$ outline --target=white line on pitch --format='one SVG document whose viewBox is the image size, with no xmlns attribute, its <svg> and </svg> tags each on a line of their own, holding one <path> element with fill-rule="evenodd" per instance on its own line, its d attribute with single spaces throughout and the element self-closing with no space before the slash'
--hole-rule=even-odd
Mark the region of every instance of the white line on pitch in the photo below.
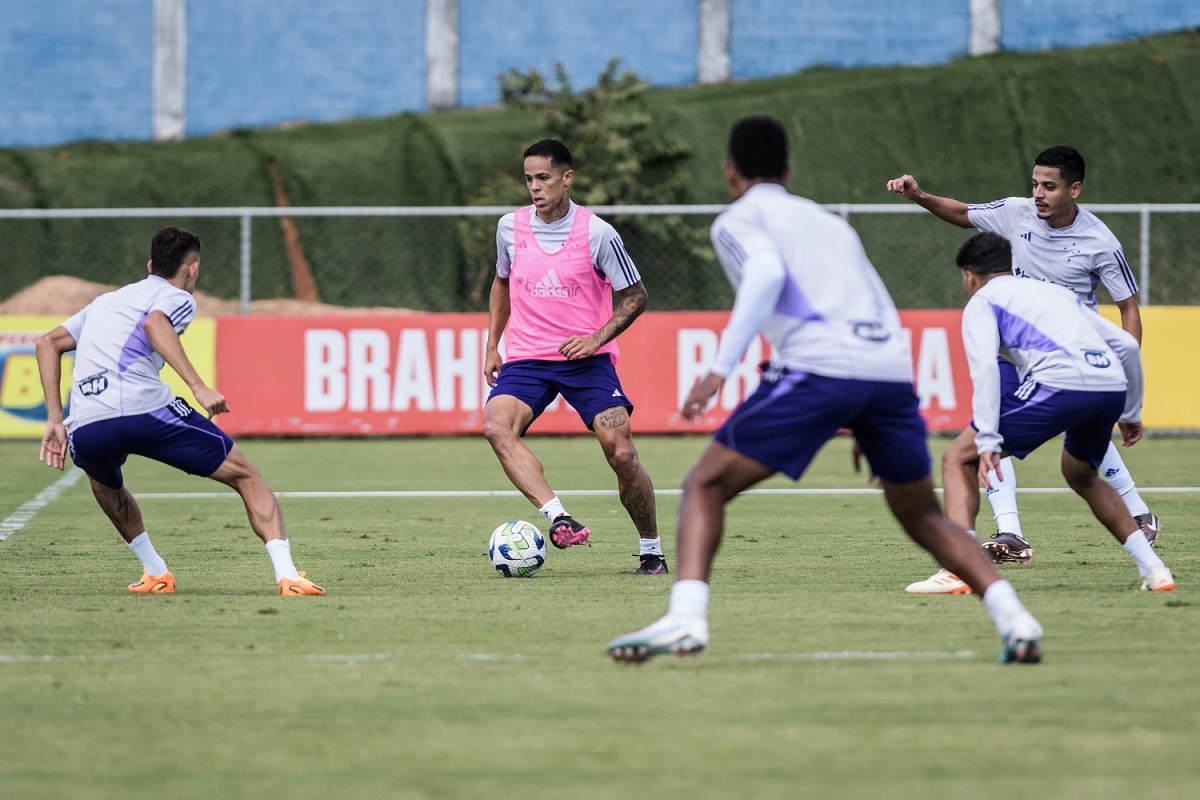
<svg viewBox="0 0 1200 800">
<path fill-rule="evenodd" d="M 17 654 L 0 654 L 0 663 L 55 662 L 55 661 L 72 662 L 113 661 L 127 660 L 133 658 L 132 654 L 103 654 L 68 656 Z"/>
<path fill-rule="evenodd" d="M 521 496 L 520 492 L 513 490 L 418 490 L 414 491 L 282 491 L 274 493 L 280 498 L 305 499 L 336 498 L 484 498 Z M 798 488 L 783 488 L 752 489 L 741 494 L 748 495 L 800 495 L 823 496 L 880 494 L 881 490 L 874 488 Z M 134 495 L 138 499 L 197 499 L 238 498 L 237 493 L 228 492 L 163 493 L 142 493 Z M 1139 493 L 1200 493 L 1200 487 L 1139 487 Z M 1035 487 L 1017 489 L 1018 493 L 1029 494 L 1067 494 L 1073 491 L 1066 487 Z M 588 496 L 613 496 L 618 493 L 614 490 L 558 490 L 559 495 Z M 674 496 L 682 494 L 682 489 L 656 489 L 655 494 L 663 496 Z"/>
<path fill-rule="evenodd" d="M 882 660 L 964 660 L 977 658 L 977 654 L 973 651 L 966 650 L 953 652 L 892 652 L 852 651 L 797 653 L 759 653 L 740 656 L 745 660 L 800 660 L 823 661 Z"/>
<path fill-rule="evenodd" d="M 104 654 L 59 656 L 48 654 L 0 654 L 0 664 L 9 663 L 87 662 L 129 660 L 133 654 Z M 370 662 L 389 661 L 395 659 L 396 655 L 385 653 L 346 654 L 327 653 L 303 655 L 299 657 L 311 661 L 344 662 Z M 463 653 L 458 656 L 459 660 L 491 662 L 524 660 L 529 658 L 523 654 Z M 284 658 L 294 658 L 293 654 L 278 654 Z M 262 658 L 261 654 L 254 654 L 254 658 Z"/>
<path fill-rule="evenodd" d="M 61 493 L 78 482 L 84 474 L 82 470 L 72 466 L 66 473 L 32 499 L 25 503 L 0 523 L 0 542 L 5 540 L 22 529 L 36 514 L 40 510 L 59 497 Z"/>
</svg>

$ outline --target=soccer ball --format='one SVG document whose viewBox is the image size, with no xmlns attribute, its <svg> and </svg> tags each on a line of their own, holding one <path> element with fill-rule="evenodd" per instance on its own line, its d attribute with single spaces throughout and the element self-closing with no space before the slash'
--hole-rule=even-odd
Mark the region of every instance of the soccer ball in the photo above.
<svg viewBox="0 0 1200 800">
<path fill-rule="evenodd" d="M 498 573 L 505 577 L 533 577 L 544 564 L 547 553 L 545 538 L 539 529 L 531 523 L 518 520 L 511 520 L 497 527 L 491 534 L 488 551 L 489 558 Z"/>
</svg>

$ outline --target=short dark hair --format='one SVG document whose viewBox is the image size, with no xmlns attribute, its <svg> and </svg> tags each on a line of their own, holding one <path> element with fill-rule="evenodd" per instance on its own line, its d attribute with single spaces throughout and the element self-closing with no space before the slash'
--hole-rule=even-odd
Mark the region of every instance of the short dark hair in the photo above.
<svg viewBox="0 0 1200 800">
<path fill-rule="evenodd" d="M 746 117 L 738 121 L 731 130 L 728 143 L 728 157 L 739 174 L 748 179 L 781 179 L 786 175 L 788 166 L 788 139 L 786 130 L 780 122 L 772 117 L 763 115 Z"/>
<path fill-rule="evenodd" d="M 1035 166 L 1040 166 L 1059 169 L 1062 179 L 1068 183 L 1083 182 L 1085 175 L 1085 163 L 1083 157 L 1075 148 L 1065 145 L 1056 145 L 1045 149 L 1036 157 L 1034 162 Z"/>
<path fill-rule="evenodd" d="M 1012 273 L 1012 254 L 1011 245 L 1008 239 L 993 232 L 981 232 L 972 236 L 961 245 L 956 256 L 956 265 L 961 269 L 980 275 L 988 275 L 996 273 Z"/>
<path fill-rule="evenodd" d="M 184 229 L 176 227 L 165 227 L 156 232 L 151 243 L 151 273 L 167 279 L 174 278 L 185 264 L 190 262 L 192 253 L 199 255 L 201 244 L 199 237 Z"/>
<path fill-rule="evenodd" d="M 537 141 L 526 148 L 522 158 L 535 157 L 549 157 L 554 168 L 564 170 L 573 169 L 573 158 L 569 149 L 559 140 L 547 138 Z"/>
</svg>

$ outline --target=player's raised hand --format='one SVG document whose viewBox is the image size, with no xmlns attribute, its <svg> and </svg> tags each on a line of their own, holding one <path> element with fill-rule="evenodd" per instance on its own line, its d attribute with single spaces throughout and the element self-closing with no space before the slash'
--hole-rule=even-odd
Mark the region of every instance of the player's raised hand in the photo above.
<svg viewBox="0 0 1200 800">
<path fill-rule="evenodd" d="M 67 438 L 63 422 L 48 422 L 45 429 L 40 450 L 39 461 L 61 471 L 65 468 L 65 457 L 67 449 Z"/>
<path fill-rule="evenodd" d="M 901 195 L 909 199 L 914 199 L 921 194 L 921 189 L 915 178 L 912 175 L 906 174 L 888 181 L 887 186 L 888 191 Z"/>
</svg>

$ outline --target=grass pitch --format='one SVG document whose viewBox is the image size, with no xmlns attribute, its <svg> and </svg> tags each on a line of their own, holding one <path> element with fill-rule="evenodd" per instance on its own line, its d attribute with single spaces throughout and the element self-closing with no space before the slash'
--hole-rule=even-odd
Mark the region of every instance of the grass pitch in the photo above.
<svg viewBox="0 0 1200 800">
<path fill-rule="evenodd" d="M 534 580 L 499 579 L 483 555 L 489 531 L 508 518 L 544 522 L 517 496 L 340 496 L 337 492 L 511 491 L 483 439 L 242 441 L 281 499 L 297 563 L 329 591 L 325 598 L 278 598 L 268 559 L 235 497 L 216 484 L 133 459 L 126 470 L 155 542 L 178 578 L 177 595 L 141 598 L 124 590 L 141 572 L 80 481 L 36 509 L 33 501 L 59 477 L 37 463 L 37 443 L 1 442 L 0 522 L 10 521 L 0 545 L 0 796 L 15 798 L 259 798 L 610 798 L 939 797 L 1174 798 L 1200 795 L 1200 710 L 1199 493 L 1152 491 L 1197 483 L 1200 440 L 1157 438 L 1124 453 L 1146 499 L 1165 522 L 1160 551 L 1180 585 L 1173 595 L 1142 594 L 1133 563 L 1071 494 L 1022 494 L 1023 525 L 1036 550 L 1032 564 L 1005 571 L 1046 629 L 1046 661 L 1039 666 L 997 666 L 998 639 L 976 598 L 907 596 L 903 586 L 932 572 L 932 560 L 905 540 L 877 494 L 750 494 L 729 506 L 727 536 L 714 571 L 710 649 L 695 659 L 660 658 L 640 668 L 614 665 L 603 654 L 608 639 L 657 619 L 666 609 L 670 579 L 633 576 L 636 534 L 614 495 L 571 492 L 613 489 L 613 478 L 590 438 L 531 439 L 571 512 L 593 528 L 593 547 L 551 552 L 547 565 Z M 707 441 L 701 437 L 641 438 L 638 447 L 659 491 L 659 517 L 670 561 L 680 481 Z M 841 438 L 825 448 L 800 489 L 864 488 Z M 1021 487 L 1060 487 L 1056 450 L 1048 445 L 1019 468 Z M 764 488 L 792 487 L 778 478 Z"/>
</svg>

